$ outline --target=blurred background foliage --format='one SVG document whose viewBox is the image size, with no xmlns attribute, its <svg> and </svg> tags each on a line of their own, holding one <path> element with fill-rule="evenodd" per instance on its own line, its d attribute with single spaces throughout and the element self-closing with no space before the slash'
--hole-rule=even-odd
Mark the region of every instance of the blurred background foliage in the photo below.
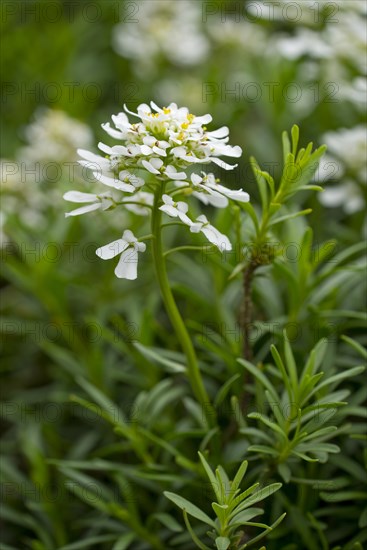
<svg viewBox="0 0 367 550">
<path fill-rule="evenodd" d="M 253 363 L 280 382 L 270 355 L 270 344 L 282 347 L 286 328 L 300 372 L 320 337 L 329 341 L 321 369 L 330 376 L 361 363 L 360 345 L 365 345 L 365 265 L 366 91 L 366 4 L 362 0 L 301 2 L 161 1 L 5 1 L 1 3 L 2 49 L 1 169 L 2 179 L 1 223 L 3 267 L 1 280 L 3 403 L 2 482 L 3 548 L 40 550 L 172 548 L 192 549 L 192 540 L 182 530 L 182 517 L 163 495 L 163 491 L 181 491 L 207 510 L 208 495 L 196 453 L 210 448 L 211 435 L 179 369 L 184 360 L 161 303 L 148 253 L 135 283 L 117 281 L 110 266 L 97 259 L 94 249 L 118 237 L 124 228 L 140 229 L 146 220 L 124 211 L 64 220 L 63 192 L 72 188 L 95 190 L 76 165 L 78 147 L 94 150 L 104 134 L 100 126 L 126 103 L 131 110 L 151 99 L 164 106 L 173 101 L 196 114 L 212 113 L 213 127 L 230 126 L 231 141 L 245 150 L 238 169 L 225 175 L 224 184 L 247 190 L 256 209 L 261 201 L 248 159 L 252 156 L 279 181 L 282 168 L 281 132 L 296 123 L 300 126 L 302 145 L 327 143 L 329 149 L 314 178 L 325 193 L 299 193 L 289 211 L 312 207 L 310 216 L 287 221 L 273 231 L 281 254 L 274 262 L 259 269 L 253 285 Z M 255 421 L 244 420 L 236 408 L 244 369 L 235 360 L 242 355 L 242 335 L 238 324 L 243 285 L 240 276 L 228 278 L 251 248 L 250 222 L 234 208 L 216 214 L 218 227 L 237 240 L 236 253 L 222 258 L 214 254 L 171 255 L 169 267 L 179 306 L 194 338 L 210 395 L 216 398 L 223 434 L 221 455 L 214 457 L 232 474 L 246 457 L 252 484 L 260 478 L 284 483 L 264 512 L 269 524 L 285 510 L 289 516 L 265 542 L 269 550 L 359 548 L 367 538 L 367 515 L 361 504 L 365 499 L 365 390 L 361 373 L 345 383 L 349 404 L 338 412 L 336 442 L 342 450 L 321 464 L 300 462 L 279 473 L 265 457 L 246 450 L 256 442 Z M 255 378 L 249 378 L 247 412 L 269 412 L 261 384 Z M 166 234 L 167 248 L 182 244 L 184 236 L 179 228 Z M 341 340 L 343 334 L 360 344 Z"/>
</svg>

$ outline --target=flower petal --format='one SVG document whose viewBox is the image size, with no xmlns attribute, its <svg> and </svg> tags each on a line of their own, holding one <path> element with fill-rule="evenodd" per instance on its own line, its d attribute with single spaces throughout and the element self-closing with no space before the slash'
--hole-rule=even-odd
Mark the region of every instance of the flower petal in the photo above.
<svg viewBox="0 0 367 550">
<path fill-rule="evenodd" d="M 150 172 L 151 173 L 156 174 L 160 174 L 160 172 L 155 168 L 151 165 L 151 163 L 145 160 L 142 160 L 142 164 L 146 170 Z"/>
<path fill-rule="evenodd" d="M 98 256 L 104 260 L 110 259 L 123 252 L 128 247 L 128 243 L 123 239 L 121 238 L 99 248 L 96 251 L 97 256 Z"/>
<path fill-rule="evenodd" d="M 193 195 L 199 199 L 203 204 L 208 205 L 208 204 L 218 208 L 224 208 L 228 206 L 228 199 L 223 195 L 221 195 L 217 193 L 212 193 L 194 192 Z"/>
<path fill-rule="evenodd" d="M 86 205 L 67 213 L 65 213 L 65 217 L 75 216 L 84 214 L 101 208 L 101 202 L 94 202 L 96 203 Z"/>
<path fill-rule="evenodd" d="M 122 237 L 128 244 L 135 243 L 137 242 L 137 239 L 131 230 L 125 230 Z"/>
<path fill-rule="evenodd" d="M 169 205 L 165 204 L 167 205 L 163 205 L 158 209 L 164 212 L 171 217 L 178 217 L 178 212 L 176 207 Z"/>
<path fill-rule="evenodd" d="M 122 253 L 119 261 L 115 269 L 115 275 L 119 278 L 124 278 L 130 280 L 136 280 L 137 276 L 138 252 L 132 247 L 130 247 Z"/>
<path fill-rule="evenodd" d="M 207 132 L 207 135 L 210 137 L 208 138 L 213 138 L 218 139 L 226 137 L 229 135 L 229 128 L 225 126 L 222 127 L 214 131 Z"/>
<path fill-rule="evenodd" d="M 183 180 L 187 179 L 187 176 L 185 172 L 178 172 L 174 166 L 170 165 L 168 165 L 165 171 L 165 175 L 171 179 L 176 180 Z"/>
<path fill-rule="evenodd" d="M 235 169 L 238 165 L 239 164 L 231 165 L 227 164 L 227 163 L 220 159 L 215 157 L 211 157 L 211 161 L 222 168 L 223 169 L 227 170 L 231 170 Z"/>
<path fill-rule="evenodd" d="M 124 133 L 118 130 L 111 128 L 110 123 L 105 123 L 101 125 L 102 129 L 112 137 L 115 139 L 119 139 L 121 140 L 126 139 L 126 133 Z"/>
<path fill-rule="evenodd" d="M 146 156 L 148 156 L 152 154 L 152 152 L 153 152 L 151 147 L 147 145 L 141 145 L 140 148 L 141 153 Z"/>
<path fill-rule="evenodd" d="M 127 192 L 131 192 L 130 193 L 135 191 L 135 187 L 133 185 L 122 182 L 119 179 L 106 176 L 98 172 L 93 172 L 94 177 L 103 184 L 116 189 Z"/>
<path fill-rule="evenodd" d="M 130 129 L 131 125 L 130 126 L 129 120 L 126 114 L 122 112 L 121 112 L 116 115 L 112 115 L 112 120 L 116 127 L 117 128 L 123 131 L 127 130 L 125 129 Z"/>
<path fill-rule="evenodd" d="M 229 251 L 233 248 L 227 236 L 222 234 L 211 225 L 207 225 L 202 227 L 201 231 L 211 243 L 218 247 L 219 250 L 222 251 L 224 250 Z"/>
<path fill-rule="evenodd" d="M 77 191 L 72 190 L 67 192 L 63 195 L 63 199 L 72 202 L 79 203 L 83 203 L 94 202 L 98 199 L 96 194 L 89 193 L 85 193 Z"/>
</svg>

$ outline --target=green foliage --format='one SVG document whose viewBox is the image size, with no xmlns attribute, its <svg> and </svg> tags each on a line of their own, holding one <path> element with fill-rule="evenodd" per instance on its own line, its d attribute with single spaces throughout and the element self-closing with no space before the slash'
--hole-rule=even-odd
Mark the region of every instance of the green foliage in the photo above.
<svg viewBox="0 0 367 550">
<path fill-rule="evenodd" d="M 286 482 L 290 482 L 292 460 L 301 459 L 310 462 L 316 461 L 327 462 L 329 453 L 337 453 L 341 451 L 337 445 L 327 442 L 344 429 L 330 424 L 331 419 L 338 414 L 338 408 L 348 404 L 343 400 L 349 396 L 349 390 L 335 391 L 338 385 L 346 379 L 360 374 L 365 370 L 365 366 L 357 366 L 324 379 L 324 373 L 318 371 L 323 362 L 327 344 L 325 340 L 319 342 L 312 351 L 303 369 L 298 369 L 288 340 L 285 333 L 284 338 L 284 362 L 275 346 L 271 350 L 275 364 L 281 376 L 283 392 L 280 396 L 269 377 L 252 364 L 242 359 L 238 361 L 261 385 L 266 397 L 266 402 L 272 417 L 257 412 L 249 413 L 249 418 L 258 420 L 259 428 L 251 429 L 248 435 L 256 443 L 249 447 L 248 451 L 269 455 L 270 459 L 277 467 L 280 475 Z M 247 428 L 242 428 L 241 433 L 247 435 Z M 269 441 L 269 445 L 260 444 L 264 440 Z"/>
<path fill-rule="evenodd" d="M 202 543 L 196 536 L 191 526 L 188 516 L 191 516 L 214 528 L 214 531 L 208 531 L 207 535 L 215 541 L 215 549 L 220 550 L 226 550 L 233 546 L 242 550 L 248 547 L 265 536 L 281 522 L 285 515 L 280 516 L 271 526 L 250 520 L 264 513 L 262 509 L 252 506 L 262 501 L 281 488 L 281 483 L 275 483 L 258 490 L 259 483 L 255 483 L 245 491 L 241 492 L 240 485 L 247 470 L 248 462 L 244 460 L 232 481 L 228 477 L 224 469 L 220 466 L 213 472 L 204 455 L 199 452 L 201 462 L 210 482 L 213 491 L 217 500 L 211 504 L 216 516 L 215 522 L 196 506 L 179 495 L 169 492 L 164 492 L 165 496 L 183 510 L 185 522 L 196 545 L 203 550 L 209 550 L 208 546 Z M 242 545 L 242 541 L 247 533 L 241 529 L 247 526 L 257 527 L 266 530 Z"/>
<path fill-rule="evenodd" d="M 300 29 L 317 33 L 318 40 L 353 27 L 361 2 L 315 2 L 301 9 L 307 20 L 255 18 L 250 2 L 189 2 L 198 7 L 200 31 L 210 45 L 209 56 L 197 65 L 177 65 L 169 55 L 175 44 L 182 45 L 181 18 L 168 52 L 141 41 L 144 59 L 121 57 L 111 45 L 117 22 L 124 37 L 145 27 L 146 39 L 159 39 L 170 28 L 164 15 L 144 19 L 144 6 L 153 7 L 159 2 L 141 2 L 137 14 L 133 2 L 55 2 L 7 2 L 0 22 L 5 39 L 1 54 L 7 76 L 3 83 L 2 158 L 16 161 L 18 169 L 2 185 L 2 246 L 1 305 L 2 359 L 1 550 L 130 550 L 211 548 L 218 550 L 362 550 L 367 543 L 366 477 L 367 441 L 365 365 L 366 359 L 366 261 L 363 172 L 364 149 L 352 139 L 335 154 L 336 133 L 324 158 L 326 133 L 364 127 L 362 73 L 358 64 L 358 32 L 333 51 L 333 58 L 314 57 L 310 51 L 298 59 L 284 57 L 273 47 L 281 38 L 297 39 Z M 70 175 L 71 154 L 62 160 L 42 145 L 42 152 L 51 156 L 35 167 L 24 162 L 24 147 L 37 143 L 26 135 L 38 107 L 62 112 L 88 125 L 95 136 L 102 139 L 101 125 L 126 102 L 131 110 L 151 99 L 162 105 L 174 101 L 198 114 L 211 113 L 216 124 L 229 126 L 233 141 L 245 150 L 237 170 L 224 174 L 219 168 L 212 171 L 229 187 L 248 191 L 252 201 L 216 211 L 204 205 L 202 210 L 233 242 L 233 251 L 221 256 L 210 247 L 188 246 L 181 228 L 171 224 L 163 233 L 170 286 L 198 358 L 198 367 L 211 403 L 200 404 L 189 383 L 187 361 L 160 298 L 149 253 L 136 283 L 121 282 L 94 253 L 127 226 L 145 235 L 151 231 L 144 217 L 117 210 L 103 217 L 97 212 L 65 221 L 62 195 L 72 185 L 92 189 L 79 172 Z M 332 207 L 324 205 L 320 188 L 342 194 L 342 201 Z M 302 91 L 300 102 L 289 100 L 290 84 Z M 62 169 L 54 180 L 46 168 L 56 162 Z M 70 132 L 67 149 L 74 152 L 74 133 Z M 163 2 L 166 11 L 184 2 Z M 256 100 L 250 97 L 253 83 L 260 93 Z M 243 307 L 246 274 L 248 305 Z M 324 165 L 335 169 L 329 176 Z"/>
</svg>

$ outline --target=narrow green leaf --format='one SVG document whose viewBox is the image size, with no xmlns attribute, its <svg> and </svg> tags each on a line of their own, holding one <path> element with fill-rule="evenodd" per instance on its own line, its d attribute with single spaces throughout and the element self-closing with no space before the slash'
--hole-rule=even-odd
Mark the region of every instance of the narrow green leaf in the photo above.
<svg viewBox="0 0 367 550">
<path fill-rule="evenodd" d="M 356 350 L 364 359 L 367 359 L 367 351 L 364 347 L 354 340 L 345 335 L 342 335 L 341 338 L 343 340 Z"/>
<path fill-rule="evenodd" d="M 283 334 L 284 338 L 284 348 L 286 364 L 290 377 L 292 386 L 294 391 L 294 395 L 297 396 L 298 390 L 298 379 L 297 368 L 287 335 L 285 330 Z"/>
<path fill-rule="evenodd" d="M 244 460 L 246 461 L 243 461 L 238 470 L 233 480 L 231 485 L 231 489 L 235 492 L 239 487 L 244 477 L 247 470 L 248 465 L 248 461 Z"/>
<path fill-rule="evenodd" d="M 227 537 L 217 537 L 215 540 L 215 545 L 216 543 L 217 550 L 226 550 L 228 549 L 231 542 Z"/>
<path fill-rule="evenodd" d="M 111 400 L 96 387 L 81 377 L 77 377 L 77 382 L 86 392 L 104 411 L 108 416 L 113 424 L 117 425 L 121 427 L 126 428 L 125 423 L 125 419 L 124 414 L 120 408 Z"/>
<path fill-rule="evenodd" d="M 279 490 L 282 486 L 282 483 L 273 483 L 262 489 L 250 496 L 236 508 L 236 513 L 245 509 L 251 506 L 256 503 L 261 501 L 271 496 L 275 492 Z"/>
<path fill-rule="evenodd" d="M 287 373 L 283 362 L 277 349 L 274 345 L 271 345 L 271 353 L 278 368 L 279 369 L 283 379 L 285 386 L 287 390 L 289 402 L 291 404 L 294 399 L 293 391 L 294 385 L 292 389 L 292 387 L 290 378 Z"/>
<path fill-rule="evenodd" d="M 186 371 L 186 367 L 176 362 L 166 358 L 159 354 L 159 350 L 153 348 L 149 348 L 139 343 L 135 342 L 133 345 L 143 356 L 154 363 L 165 367 L 168 372 L 178 373 L 182 373 Z"/>
<path fill-rule="evenodd" d="M 255 537 L 248 542 L 241 546 L 238 550 L 244 550 L 249 546 L 260 540 L 264 537 L 271 531 L 273 530 L 279 525 L 286 515 L 286 513 L 284 513 L 265 531 L 259 535 Z"/>
<path fill-rule="evenodd" d="M 159 521 L 166 527 L 171 531 L 176 532 L 181 532 L 184 530 L 183 529 L 174 518 L 170 515 L 166 513 L 157 513 L 155 514 L 151 517 Z"/>
<path fill-rule="evenodd" d="M 296 155 L 298 146 L 299 138 L 299 128 L 297 125 L 293 125 L 292 130 L 291 128 L 292 146 L 292 153 L 295 157 Z M 311 143 L 311 147 L 312 149 L 312 145 Z"/>
<path fill-rule="evenodd" d="M 210 481 L 213 491 L 216 496 L 217 500 L 220 501 L 221 499 L 221 493 L 217 479 L 214 474 L 210 466 L 201 452 L 198 452 L 199 458 Z"/>
<path fill-rule="evenodd" d="M 224 525 L 229 512 L 228 507 L 229 509 L 228 505 L 221 505 L 213 501 L 212 506 L 212 507 L 215 513 L 218 518 L 221 525 Z"/>
<path fill-rule="evenodd" d="M 295 450 L 293 450 L 292 449 L 291 454 L 296 456 L 308 462 L 319 462 L 319 459 L 314 459 L 305 454 Z"/>
<path fill-rule="evenodd" d="M 134 540 L 135 538 L 135 534 L 133 533 L 127 533 L 119 537 L 112 549 L 113 550 L 127 550 L 127 549 Z"/>
<path fill-rule="evenodd" d="M 280 453 L 273 448 L 268 446 L 262 445 L 252 445 L 248 447 L 248 451 L 251 452 L 257 452 L 262 453 L 269 454 L 276 457 L 276 456 L 280 455 L 278 454 Z"/>
<path fill-rule="evenodd" d="M 286 160 L 288 156 L 291 151 L 291 145 L 289 137 L 287 131 L 283 131 L 282 134 L 283 154 L 283 161 L 285 165 L 286 161 Z"/>
<path fill-rule="evenodd" d="M 205 513 L 199 508 L 183 497 L 174 493 L 169 492 L 165 491 L 163 494 L 170 500 L 180 508 L 188 513 L 188 514 L 205 523 L 211 527 L 215 528 L 215 524 L 213 520 Z"/>
<path fill-rule="evenodd" d="M 265 179 L 262 174 L 261 170 L 256 161 L 254 157 L 250 157 L 250 163 L 252 167 L 258 186 L 260 194 L 262 207 L 264 212 L 266 212 L 269 202 L 268 197 L 267 184 Z"/>
<path fill-rule="evenodd" d="M 193 530 L 189 521 L 188 514 L 187 516 L 187 512 L 184 508 L 183 512 L 184 520 L 187 528 L 193 540 L 200 550 L 210 550 L 210 548 L 200 541 Z"/>
<path fill-rule="evenodd" d="M 279 434 L 284 442 L 288 442 L 288 438 L 286 434 L 282 429 L 282 428 L 265 416 L 260 413 L 254 412 L 255 413 L 251 413 L 247 416 L 250 418 L 256 419 L 260 421 L 269 427 L 275 432 Z"/>
<path fill-rule="evenodd" d="M 218 392 L 214 400 L 214 406 L 217 407 L 222 403 L 226 396 L 229 390 L 233 383 L 237 381 L 241 376 L 240 374 L 235 374 L 228 380 L 225 383 Z"/>
<path fill-rule="evenodd" d="M 340 381 L 350 377 L 356 376 L 360 374 L 365 371 L 365 367 L 363 366 L 356 366 L 356 367 L 349 369 L 330 377 L 322 382 L 316 387 L 312 393 L 315 393 L 321 390 L 323 387 L 331 385 L 337 382 L 339 383 Z"/>
<path fill-rule="evenodd" d="M 252 508 L 249 508 L 235 515 L 234 515 L 229 524 L 229 525 L 233 526 L 237 524 L 240 525 L 244 523 L 253 519 L 253 518 L 258 516 L 264 514 L 264 510 L 260 508 L 254 508 L 256 507 Z"/>
<path fill-rule="evenodd" d="M 257 379 L 270 393 L 274 402 L 279 399 L 275 389 L 271 382 L 268 379 L 261 371 L 260 368 L 256 367 L 251 363 L 244 359 L 241 358 L 236 360 Z"/>
<path fill-rule="evenodd" d="M 291 478 L 291 471 L 288 465 L 284 463 L 280 463 L 277 467 L 279 473 L 283 479 L 288 484 Z"/>
</svg>

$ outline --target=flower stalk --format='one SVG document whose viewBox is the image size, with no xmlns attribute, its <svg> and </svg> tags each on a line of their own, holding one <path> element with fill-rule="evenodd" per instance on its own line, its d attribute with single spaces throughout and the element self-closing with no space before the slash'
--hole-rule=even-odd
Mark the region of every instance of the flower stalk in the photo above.
<svg viewBox="0 0 367 550">
<path fill-rule="evenodd" d="M 209 426 L 214 426 L 216 417 L 215 412 L 211 404 L 201 376 L 195 351 L 183 320 L 176 304 L 170 285 L 167 273 L 165 258 L 163 254 L 161 224 L 162 212 L 159 208 L 161 203 L 161 197 L 164 191 L 164 182 L 156 188 L 152 217 L 152 233 L 154 237 L 152 244 L 153 259 L 157 278 L 166 310 L 170 320 L 179 340 L 187 360 L 187 374 L 193 391 L 202 408 L 203 414 L 206 418 Z"/>
</svg>

